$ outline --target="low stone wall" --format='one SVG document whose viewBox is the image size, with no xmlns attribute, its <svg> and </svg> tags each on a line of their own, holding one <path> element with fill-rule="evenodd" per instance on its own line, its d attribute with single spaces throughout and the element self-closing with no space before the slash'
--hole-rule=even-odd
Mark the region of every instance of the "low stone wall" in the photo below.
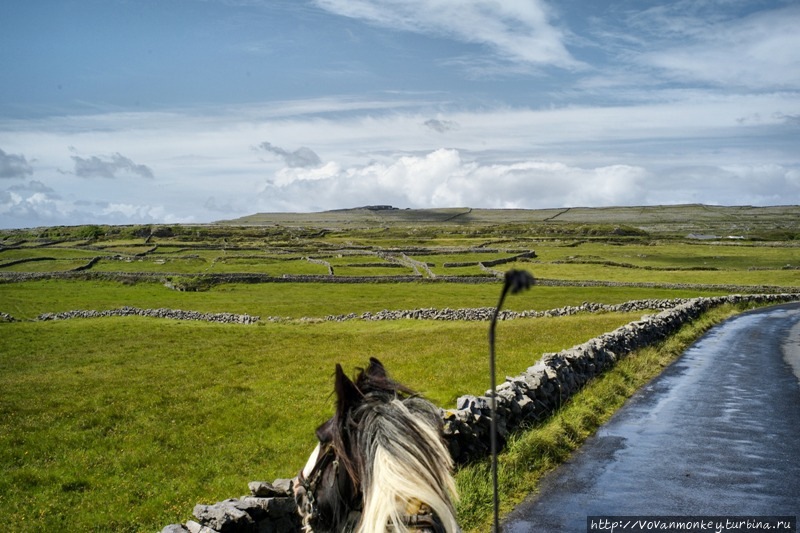
<svg viewBox="0 0 800 533">
<path fill-rule="evenodd" d="M 506 379 L 497 389 L 497 425 L 501 440 L 525 422 L 540 420 L 549 416 L 591 379 L 613 366 L 619 360 L 635 350 L 665 339 L 712 307 L 728 303 L 778 304 L 800 299 L 799 294 L 761 294 L 757 295 L 734 295 L 710 298 L 698 298 L 682 301 L 673 307 L 630 323 L 572 348 L 556 353 L 543 354 L 542 359 L 520 375 Z M 161 533 L 246 533 L 265 532 L 288 533 L 300 530 L 288 481 L 282 478 L 271 483 L 250 483 L 251 496 L 228 500 L 211 505 L 196 505 L 193 514 L 197 520 L 166 526 Z M 484 396 L 463 396 L 458 399 L 456 409 L 442 410 L 445 436 L 452 455 L 459 464 L 486 456 L 489 451 L 490 408 L 488 391 Z M 257 489 L 260 485 L 283 488 L 260 497 Z"/>
<path fill-rule="evenodd" d="M 60 320 L 79 318 L 89 318 L 131 316 L 140 316 L 154 318 L 163 318 L 179 320 L 187 320 L 223 323 L 254 324 L 259 321 L 261 317 L 244 314 L 224 313 L 207 313 L 195 311 L 189 311 L 170 309 L 143 309 L 127 306 L 117 309 L 99 311 L 93 310 L 77 310 L 54 313 L 43 313 L 36 318 L 41 321 Z"/>
<path fill-rule="evenodd" d="M 305 257 L 306 261 L 311 262 L 309 263 L 320 265 L 326 267 L 328 271 L 328 276 L 334 276 L 334 270 L 332 265 L 328 262 L 323 260 L 310 257 Z"/>
<path fill-rule="evenodd" d="M 414 275 L 386 276 L 285 275 L 275 276 L 266 274 L 250 273 L 211 274 L 207 273 L 188 274 L 184 273 L 134 272 L 99 272 L 91 271 L 44 272 L 40 273 L 22 272 L 0 272 L 0 283 L 9 282 L 20 282 L 51 279 L 78 280 L 96 280 L 115 281 L 123 283 L 150 282 L 160 282 L 173 277 L 196 277 L 206 279 L 212 284 L 235 283 L 344 283 L 348 284 L 369 283 L 457 283 L 465 284 L 502 283 L 503 272 L 483 267 L 485 274 L 469 276 L 439 276 L 428 278 Z M 800 293 L 800 287 L 760 285 L 703 284 L 654 282 L 621 282 L 594 280 L 565 280 L 538 278 L 535 283 L 539 286 L 582 287 L 615 287 L 658 288 L 700 290 L 711 290 L 731 293 L 735 292 L 748 293 L 779 293 L 789 291 Z"/>
<path fill-rule="evenodd" d="M 672 308 L 630 323 L 577 346 L 555 353 L 544 354 L 541 360 L 521 374 L 507 379 L 497 388 L 497 425 L 501 440 L 525 422 L 542 420 L 551 414 L 595 376 L 614 366 L 616 362 L 633 351 L 665 339 L 685 324 L 695 319 L 710 308 L 728 303 L 775 304 L 799 300 L 798 294 L 763 294 L 759 295 L 734 295 L 686 300 Z M 487 455 L 490 444 L 489 435 L 490 421 L 489 390 L 485 396 L 463 396 L 458 399 L 456 409 L 444 411 L 445 431 L 451 453 L 456 462 L 463 463 Z"/>
<path fill-rule="evenodd" d="M 0 268 L 4 268 L 17 265 L 22 264 L 33 262 L 50 261 L 54 261 L 57 259 L 53 257 L 32 257 L 26 258 L 12 260 L 0 264 Z"/>
<path fill-rule="evenodd" d="M 352 313 L 343 315 L 327 315 L 324 320 L 341 322 L 351 320 L 379 321 L 412 319 L 421 320 L 436 320 L 449 321 L 453 320 L 468 321 L 490 321 L 495 309 L 489 306 L 480 308 L 467 308 L 451 309 L 423 308 L 411 310 L 384 310 L 377 312 L 367 312 L 359 314 Z M 542 311 L 529 310 L 517 312 L 513 311 L 501 311 L 498 316 L 499 321 L 520 318 L 532 318 L 568 316 L 583 312 L 593 313 L 600 312 L 625 312 L 668 309 L 689 301 L 688 299 L 643 299 L 612 305 L 586 302 L 579 306 L 568 306 Z"/>
<path fill-rule="evenodd" d="M 142 309 L 135 307 L 125 306 L 118 309 L 98 311 L 94 310 L 77 310 L 40 314 L 36 319 L 41 321 L 107 317 L 114 316 L 139 316 L 180 320 L 194 320 L 225 323 L 252 324 L 259 322 L 262 317 L 254 315 L 227 313 L 210 313 L 163 308 L 155 309 Z M 296 320 L 307 322 L 312 321 L 325 321 L 342 322 L 352 320 L 377 321 L 406 320 L 473 321 L 490 321 L 494 312 L 494 307 L 452 309 L 424 308 L 409 310 L 384 310 L 377 312 L 365 312 L 360 314 L 328 315 L 323 318 L 303 317 Z M 689 301 L 689 299 L 652 299 L 634 300 L 618 304 L 605 304 L 585 302 L 579 306 L 567 306 L 541 311 L 532 310 L 518 311 L 501 311 L 498 316 L 501 321 L 514 319 L 569 316 L 582 313 L 647 311 L 669 309 Z M 282 322 L 294 320 L 290 317 L 269 316 L 264 319 L 268 322 Z M 0 312 L 0 320 L 15 321 L 13 316 Z"/>
<path fill-rule="evenodd" d="M 102 257 L 94 257 L 88 262 L 84 265 L 79 266 L 71 270 L 76 272 L 85 271 L 90 269 L 96 264 L 103 259 L 105 258 Z"/>
<path fill-rule="evenodd" d="M 485 267 L 491 267 L 518 261 L 521 260 L 535 258 L 537 254 L 532 250 L 518 253 L 512 257 L 496 259 L 495 260 L 464 262 L 447 262 L 442 265 L 445 268 L 451 268 L 475 266 L 483 265 Z"/>
<path fill-rule="evenodd" d="M 63 272 L 0 272 L 0 282 L 21 282 L 52 279 L 75 280 L 96 280 L 115 281 L 124 283 L 147 282 L 161 282 L 170 278 L 198 277 L 207 280 L 212 284 L 235 283 L 343 283 L 348 284 L 373 283 L 439 282 L 448 283 L 498 283 L 496 276 L 440 276 L 436 278 L 426 278 L 415 275 L 385 276 L 357 276 L 301 275 L 286 274 L 279 276 L 255 273 L 199 273 L 195 274 L 159 272 L 125 272 L 67 271 Z"/>
<path fill-rule="evenodd" d="M 249 482 L 250 495 L 230 499 L 210 505 L 197 504 L 192 512 L 197 521 L 190 520 L 183 524 L 174 524 L 164 527 L 160 533 L 291 533 L 301 531 L 301 525 L 291 487 L 291 481 L 287 479 L 279 479 L 272 483 L 264 482 Z"/>
</svg>

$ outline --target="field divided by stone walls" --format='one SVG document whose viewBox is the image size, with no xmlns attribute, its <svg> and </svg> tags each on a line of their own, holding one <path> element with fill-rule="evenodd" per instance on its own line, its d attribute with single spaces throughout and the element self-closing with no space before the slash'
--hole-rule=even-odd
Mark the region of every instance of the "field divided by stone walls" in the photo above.
<svg viewBox="0 0 800 533">
<path fill-rule="evenodd" d="M 292 477 L 313 445 L 313 428 L 330 413 L 330 378 L 335 362 L 351 370 L 377 355 L 397 378 L 426 394 L 445 409 L 457 409 L 459 396 L 481 397 L 487 386 L 486 316 L 498 298 L 501 277 L 507 268 L 529 269 L 541 282 L 528 293 L 508 300 L 509 317 L 500 325 L 499 371 L 513 377 L 538 363 L 544 353 L 556 353 L 663 310 L 660 302 L 737 294 L 798 294 L 798 208 L 718 208 L 683 206 L 674 209 L 628 208 L 525 211 L 364 209 L 305 215 L 267 215 L 216 225 L 46 228 L 0 231 L 0 380 L 1 498 L 12 522 L 25 532 L 62 526 L 74 530 L 158 530 L 165 524 L 190 520 L 195 505 L 238 496 L 249 481 Z"/>
</svg>

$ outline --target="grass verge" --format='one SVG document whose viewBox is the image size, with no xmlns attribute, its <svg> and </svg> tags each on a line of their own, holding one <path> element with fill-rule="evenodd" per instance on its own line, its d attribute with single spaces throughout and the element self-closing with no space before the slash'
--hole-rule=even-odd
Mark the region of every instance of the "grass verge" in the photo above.
<svg viewBox="0 0 800 533">
<path fill-rule="evenodd" d="M 617 364 L 615 368 L 592 381 L 549 419 L 511 437 L 505 450 L 499 456 L 498 474 L 502 514 L 508 513 L 529 494 L 536 491 L 542 477 L 562 463 L 620 408 L 633 393 L 662 372 L 665 367 L 677 359 L 687 347 L 713 326 L 742 311 L 746 308 L 726 305 L 710 311 L 695 321 L 686 325 L 676 334 L 656 345 L 634 352 Z M 491 530 L 492 503 L 491 462 L 487 459 L 460 468 L 455 477 L 461 498 L 457 509 L 460 524 L 466 533 Z"/>
</svg>

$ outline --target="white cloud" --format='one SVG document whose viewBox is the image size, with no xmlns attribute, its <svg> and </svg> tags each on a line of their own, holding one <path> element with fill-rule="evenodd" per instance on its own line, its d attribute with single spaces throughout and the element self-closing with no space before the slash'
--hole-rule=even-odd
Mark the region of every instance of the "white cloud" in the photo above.
<svg viewBox="0 0 800 533">
<path fill-rule="evenodd" d="M 557 206 L 599 206 L 698 203 L 725 205 L 767 205 L 795 203 L 800 196 L 800 166 L 786 166 L 775 164 L 747 164 L 676 166 L 653 167 L 627 164 L 614 164 L 598 166 L 580 166 L 557 161 L 526 160 L 513 163 L 483 163 L 465 158 L 457 149 L 439 149 L 426 154 L 398 156 L 369 164 L 345 167 L 330 163 L 322 169 L 284 169 L 279 172 L 280 180 L 269 181 L 261 190 L 257 209 L 263 211 L 291 211 L 322 210 L 377 203 L 416 208 L 459 206 L 495 208 L 543 208 Z"/>
<path fill-rule="evenodd" d="M 369 23 L 392 29 L 434 35 L 487 46 L 497 58 L 506 62 L 574 69 L 584 68 L 584 64 L 574 58 L 566 48 L 564 31 L 553 24 L 553 14 L 546 3 L 541 0 L 505 0 L 501 2 L 486 0 L 415 0 L 400 2 L 389 0 L 316 0 L 317 5 L 335 14 L 363 20 Z"/>
<path fill-rule="evenodd" d="M 330 163 L 327 175 L 302 169 L 286 169 L 281 172 L 281 182 L 268 183 L 262 191 L 262 204 L 269 210 L 297 209 L 311 198 L 316 209 L 331 209 L 368 203 L 391 203 L 405 207 L 461 206 L 507 208 L 542 207 L 557 205 L 628 205 L 642 202 L 645 197 L 645 182 L 650 175 L 641 167 L 618 165 L 593 168 L 582 168 L 555 162 L 531 161 L 508 164 L 484 164 L 474 161 L 465 161 L 459 151 L 451 149 L 439 149 L 421 156 L 401 156 L 389 161 L 345 168 Z"/>
<path fill-rule="evenodd" d="M 12 188 L 0 192 L 0 227 L 28 227 L 61 224 L 67 219 L 66 204 L 59 196 L 53 193 L 51 189 L 36 186 L 29 188 Z"/>
<path fill-rule="evenodd" d="M 0 200 L 0 226 L 84 223 L 91 220 L 124 223 L 161 220 L 210 221 L 231 218 L 258 211 L 305 211 L 384 203 L 410 207 L 543 207 L 654 203 L 689 201 L 716 203 L 798 203 L 797 169 L 800 164 L 792 140 L 800 113 L 796 95 L 787 92 L 719 96 L 700 91 L 651 93 L 651 100 L 616 106 L 553 107 L 544 109 L 500 107 L 474 110 L 423 105 L 408 110 L 406 100 L 384 101 L 382 110 L 347 100 L 344 106 L 360 111 L 341 114 L 338 100 L 290 103 L 299 114 L 279 117 L 271 106 L 241 107 L 206 113 L 150 113 L 63 118 L 0 123 L 0 145 L 9 153 L 26 153 L 36 162 L 33 178 L 48 190 L 7 190 Z M 142 177 L 131 171 L 142 160 L 159 170 L 142 188 L 142 179 L 89 179 L 58 171 L 76 164 L 73 145 L 90 154 L 126 154 L 80 157 L 117 177 Z M 280 139 L 277 157 L 269 157 L 263 148 L 253 150 L 264 139 Z M 770 184 L 770 192 L 757 190 L 761 179 Z M 755 169 L 745 178 L 744 168 Z M 774 177 L 782 170 L 783 181 Z"/>
<path fill-rule="evenodd" d="M 18 154 L 9 154 L 0 148 L 0 178 L 24 178 L 33 174 L 33 170 L 24 155 Z"/>
<path fill-rule="evenodd" d="M 24 192 L 29 191 L 31 192 L 46 193 L 48 194 L 56 192 L 54 190 L 43 183 L 37 180 L 32 180 L 22 184 L 12 186 L 7 189 L 9 191 Z"/>
<path fill-rule="evenodd" d="M 701 165 L 687 166 L 677 165 L 660 171 L 657 179 L 650 184 L 649 198 L 652 203 L 684 203 L 695 202 L 722 205 L 776 205 L 797 204 L 800 199 L 800 166 L 787 166 L 769 163 L 765 164 L 753 164 L 740 163 L 727 165 Z"/>
<path fill-rule="evenodd" d="M 37 180 L 32 180 L 26 183 L 13 186 L 0 193 L 0 228 L 11 228 L 82 224 L 87 223 L 123 224 L 146 223 L 164 223 L 193 222 L 197 220 L 189 216 L 177 216 L 171 213 L 162 205 L 138 204 L 100 200 L 92 200 L 92 193 L 82 193 L 83 198 L 79 199 L 73 198 L 74 194 L 60 194 L 53 188 Z M 133 197 L 136 192 L 128 191 L 121 191 L 121 196 Z"/>
<path fill-rule="evenodd" d="M 744 18 L 713 20 L 707 20 L 672 14 L 666 15 L 662 12 L 649 23 L 654 27 L 658 21 L 660 31 L 670 28 L 675 37 L 668 42 L 659 41 L 657 47 L 649 47 L 638 59 L 641 63 L 658 69 L 666 73 L 671 79 L 693 83 L 709 83 L 723 87 L 759 89 L 800 89 L 800 57 L 796 52 L 800 47 L 800 7 L 794 5 L 777 9 L 757 12 Z"/>
</svg>

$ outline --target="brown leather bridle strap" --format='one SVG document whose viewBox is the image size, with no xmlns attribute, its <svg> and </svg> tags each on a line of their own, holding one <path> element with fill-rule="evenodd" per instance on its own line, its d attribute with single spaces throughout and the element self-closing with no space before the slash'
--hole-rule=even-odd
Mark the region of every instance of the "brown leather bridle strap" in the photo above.
<svg viewBox="0 0 800 533">
<path fill-rule="evenodd" d="M 302 469 L 298 476 L 298 481 L 305 492 L 310 508 L 310 514 L 312 518 L 316 518 L 318 511 L 315 495 L 325 469 L 332 460 L 334 466 L 338 471 L 338 461 L 331 445 L 327 444 L 320 451 L 317 459 L 307 479 Z M 332 477 L 335 479 L 336 475 Z"/>
<path fill-rule="evenodd" d="M 427 504 L 414 500 L 408 504 L 406 511 L 410 513 L 405 516 L 403 522 L 408 528 L 414 531 L 429 533 L 445 533 L 441 523 Z"/>
<path fill-rule="evenodd" d="M 404 521 L 406 526 L 410 529 L 416 531 L 430 533 L 436 533 L 445 531 L 444 530 L 431 512 L 426 514 L 419 514 L 406 517 Z"/>
</svg>

